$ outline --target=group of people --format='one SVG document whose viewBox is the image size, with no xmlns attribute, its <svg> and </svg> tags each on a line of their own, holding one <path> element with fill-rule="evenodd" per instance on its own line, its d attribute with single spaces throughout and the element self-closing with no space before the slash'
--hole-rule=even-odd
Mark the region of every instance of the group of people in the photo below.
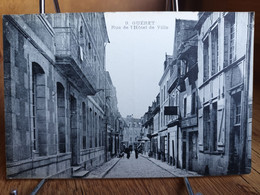
<svg viewBox="0 0 260 195">
<path fill-rule="evenodd" d="M 129 159 L 131 154 L 133 150 L 133 146 L 131 145 L 128 147 L 127 148 L 124 144 L 123 146 L 123 151 L 122 152 L 123 154 L 120 156 L 124 156 L 124 152 L 125 153 L 127 154 L 127 159 Z M 138 153 L 142 152 L 141 151 L 141 149 L 142 147 L 140 143 L 137 147 L 136 145 L 134 151 L 135 149 L 135 157 L 137 160 L 138 156 Z"/>
</svg>

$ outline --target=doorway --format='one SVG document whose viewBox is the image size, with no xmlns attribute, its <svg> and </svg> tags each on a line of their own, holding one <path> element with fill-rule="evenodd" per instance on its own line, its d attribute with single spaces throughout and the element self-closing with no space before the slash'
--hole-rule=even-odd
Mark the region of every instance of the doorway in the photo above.
<svg viewBox="0 0 260 195">
<path fill-rule="evenodd" d="M 185 169 L 186 169 L 186 142 L 187 141 L 183 142 L 182 147 L 183 145 L 182 150 L 182 168 Z"/>
</svg>

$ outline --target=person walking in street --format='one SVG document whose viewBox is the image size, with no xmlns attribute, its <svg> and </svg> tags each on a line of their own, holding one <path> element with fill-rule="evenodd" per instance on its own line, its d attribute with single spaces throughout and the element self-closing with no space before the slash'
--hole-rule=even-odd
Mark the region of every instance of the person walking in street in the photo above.
<svg viewBox="0 0 260 195">
<path fill-rule="evenodd" d="M 138 150 L 136 146 L 135 151 L 135 157 L 137 160 L 138 156 Z"/>
<path fill-rule="evenodd" d="M 131 158 L 130 157 L 130 150 L 127 146 L 127 148 L 125 148 L 125 152 L 127 155 L 127 159 Z"/>
</svg>

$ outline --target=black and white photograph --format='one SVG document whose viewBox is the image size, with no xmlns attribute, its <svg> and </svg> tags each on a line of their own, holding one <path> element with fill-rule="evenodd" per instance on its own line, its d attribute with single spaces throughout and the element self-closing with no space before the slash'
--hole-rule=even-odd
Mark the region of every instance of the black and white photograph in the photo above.
<svg viewBox="0 0 260 195">
<path fill-rule="evenodd" d="M 158 178 L 215 176 L 249 174 L 251 169 L 253 82 L 254 12 L 106 12 L 102 13 L 90 12 L 85 13 L 34 14 L 28 15 L 3 15 L 4 71 L 5 135 L 6 165 L 6 175 L 7 179 L 54 178 Z"/>
</svg>

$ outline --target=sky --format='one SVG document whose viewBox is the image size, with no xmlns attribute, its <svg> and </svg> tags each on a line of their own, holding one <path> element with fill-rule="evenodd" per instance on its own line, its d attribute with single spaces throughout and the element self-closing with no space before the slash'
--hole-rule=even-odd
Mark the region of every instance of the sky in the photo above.
<svg viewBox="0 0 260 195">
<path fill-rule="evenodd" d="M 110 44 L 109 42 L 106 46 L 106 67 L 110 74 L 113 83 L 116 88 L 118 103 L 118 109 L 122 116 L 132 115 L 137 118 L 142 117 L 148 110 L 148 108 L 156 98 L 159 92 L 159 86 L 158 84 L 163 74 L 163 65 L 165 58 L 165 54 L 172 55 L 173 52 L 175 19 L 188 19 L 197 20 L 197 12 L 115 12 L 113 13 L 105 13 L 105 17 Z"/>
</svg>

